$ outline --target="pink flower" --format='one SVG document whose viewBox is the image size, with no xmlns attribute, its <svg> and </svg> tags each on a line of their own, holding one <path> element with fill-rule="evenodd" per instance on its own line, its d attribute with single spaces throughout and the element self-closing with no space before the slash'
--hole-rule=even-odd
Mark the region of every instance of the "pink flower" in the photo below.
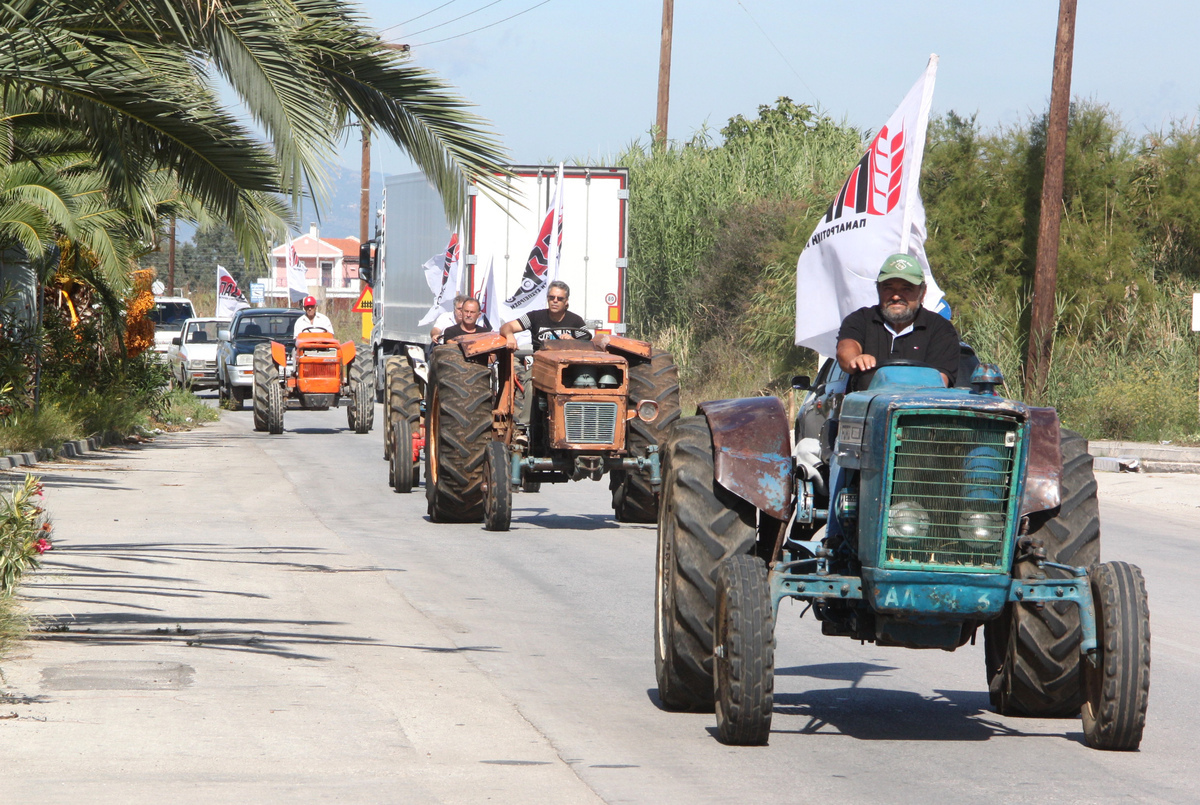
<svg viewBox="0 0 1200 805">
<path fill-rule="evenodd" d="M 44 538 L 37 540 L 34 547 L 38 554 L 42 554 L 52 549 L 52 543 L 47 539 Z"/>
</svg>

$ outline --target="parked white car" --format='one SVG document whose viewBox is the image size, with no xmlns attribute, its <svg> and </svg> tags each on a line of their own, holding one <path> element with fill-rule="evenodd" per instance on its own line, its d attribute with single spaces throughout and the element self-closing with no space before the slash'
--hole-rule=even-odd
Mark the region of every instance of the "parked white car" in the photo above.
<svg viewBox="0 0 1200 805">
<path fill-rule="evenodd" d="M 172 338 L 167 351 L 167 361 L 173 384 L 190 389 L 217 388 L 216 362 L 219 331 L 228 327 L 228 319 L 216 318 L 189 318 L 182 323 L 180 334 Z"/>
</svg>

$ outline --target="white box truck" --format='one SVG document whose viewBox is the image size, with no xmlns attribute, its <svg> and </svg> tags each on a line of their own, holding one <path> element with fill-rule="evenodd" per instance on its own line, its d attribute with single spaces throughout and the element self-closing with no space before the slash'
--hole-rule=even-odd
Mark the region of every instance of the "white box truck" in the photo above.
<svg viewBox="0 0 1200 805">
<path fill-rule="evenodd" d="M 429 343 L 429 325 L 418 325 L 434 301 L 425 278 L 423 263 L 445 252 L 451 234 L 458 231 L 462 257 L 459 292 L 477 294 L 490 260 L 494 270 L 498 295 L 506 300 L 518 289 L 526 263 L 557 188 L 557 166 L 513 166 L 501 181 L 509 192 L 499 199 L 472 185 L 460 222 L 447 222 L 440 196 L 421 173 L 386 177 L 372 265 L 373 323 L 371 344 L 376 363 L 377 390 L 389 413 L 385 437 L 385 457 L 393 457 L 392 422 L 402 416 L 410 419 L 410 431 L 417 435 L 425 377 L 425 348 Z M 603 332 L 625 334 L 629 185 L 629 170 L 622 167 L 564 167 L 562 250 L 557 277 L 571 287 L 570 309 Z M 364 243 L 364 258 L 371 245 Z"/>
</svg>

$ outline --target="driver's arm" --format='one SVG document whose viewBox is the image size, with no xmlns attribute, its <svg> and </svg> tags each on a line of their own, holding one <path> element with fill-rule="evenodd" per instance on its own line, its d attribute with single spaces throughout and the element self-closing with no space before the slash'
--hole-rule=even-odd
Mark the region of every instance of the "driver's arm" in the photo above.
<svg viewBox="0 0 1200 805">
<path fill-rule="evenodd" d="M 504 322 L 499 331 L 500 335 L 505 336 L 508 348 L 515 350 L 517 348 L 515 336 L 518 332 L 524 331 L 526 328 L 520 319 Z"/>
<path fill-rule="evenodd" d="M 848 373 L 853 374 L 868 371 L 876 367 L 876 360 L 874 356 L 864 353 L 861 345 L 856 339 L 844 338 L 837 343 L 836 358 L 841 368 Z"/>
</svg>

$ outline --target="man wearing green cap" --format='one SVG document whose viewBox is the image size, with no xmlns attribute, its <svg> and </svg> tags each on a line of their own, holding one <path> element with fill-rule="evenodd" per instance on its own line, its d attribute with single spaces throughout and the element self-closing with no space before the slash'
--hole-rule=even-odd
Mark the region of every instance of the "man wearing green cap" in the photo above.
<svg viewBox="0 0 1200 805">
<path fill-rule="evenodd" d="M 960 355 L 959 336 L 951 323 L 941 316 L 922 307 L 926 289 L 924 273 L 919 263 L 910 255 L 896 254 L 885 259 L 877 280 L 879 305 L 859 309 L 844 318 L 839 332 L 836 356 L 839 364 L 846 373 L 856 374 L 872 370 L 878 365 L 897 360 L 915 361 L 937 368 L 948 386 L 954 385 Z"/>
</svg>

